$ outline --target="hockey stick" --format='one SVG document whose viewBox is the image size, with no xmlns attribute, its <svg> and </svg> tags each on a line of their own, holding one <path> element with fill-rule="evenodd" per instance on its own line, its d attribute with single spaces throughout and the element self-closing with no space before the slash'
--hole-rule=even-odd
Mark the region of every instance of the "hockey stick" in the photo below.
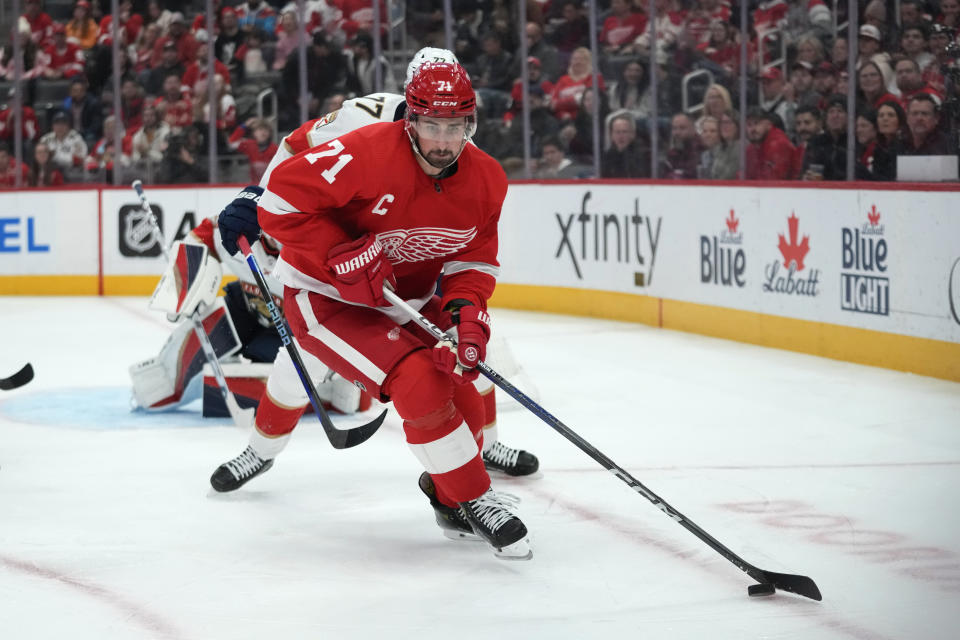
<svg viewBox="0 0 960 640">
<path fill-rule="evenodd" d="M 749 595 L 770 595 L 777 589 L 794 593 L 818 601 L 822 599 L 821 593 L 812 579 L 806 576 L 779 573 L 762 570 L 747 562 L 670 505 L 538 404 L 520 391 L 482 361 L 476 366 L 482 374 L 602 466 L 652 503 L 669 517 L 685 528 L 759 583 L 748 588 Z M 416 323 L 438 340 L 450 340 L 451 338 L 393 292 L 385 287 L 384 296 L 395 307 L 403 311 Z"/>
<path fill-rule="evenodd" d="M 352 447 L 362 443 L 372 436 L 379 428 L 383 422 L 387 413 L 386 409 L 374 420 L 358 427 L 342 430 L 335 427 L 323 407 L 311 378 L 288 328 L 283 315 L 274 302 L 265 278 L 246 238 L 240 235 L 238 244 L 261 292 L 261 296 L 270 312 L 272 321 L 293 362 L 295 368 L 303 386 L 330 442 L 335 449 L 342 449 Z"/>
<path fill-rule="evenodd" d="M 210 365 L 222 397 L 232 418 L 237 425 L 243 428 L 248 428 L 253 425 L 255 412 L 252 408 L 242 409 L 229 389 L 221 365 L 208 336 L 197 314 L 193 313 L 189 318 L 207 361 Z M 169 263 L 170 259 L 169 253 L 157 220 L 152 211 L 144 193 L 141 180 L 135 180 L 131 186 L 136 192 L 151 225 L 153 235 L 160 247 L 163 256 Z"/>
<path fill-rule="evenodd" d="M 25 385 L 31 381 L 35 375 L 31 364 L 27 363 L 18 371 L 12 375 L 6 378 L 0 378 L 0 390 L 10 390 L 18 388 Z"/>
</svg>

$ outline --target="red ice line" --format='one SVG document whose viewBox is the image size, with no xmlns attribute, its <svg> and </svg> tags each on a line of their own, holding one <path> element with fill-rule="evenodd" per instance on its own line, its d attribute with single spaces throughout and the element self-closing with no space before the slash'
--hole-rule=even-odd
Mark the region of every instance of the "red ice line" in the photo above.
<svg viewBox="0 0 960 640">
<path fill-rule="evenodd" d="M 104 587 L 63 574 L 51 569 L 42 567 L 33 563 L 19 560 L 0 554 L 0 565 L 14 571 L 49 580 L 65 585 L 97 600 L 118 609 L 129 618 L 145 629 L 155 633 L 160 637 L 172 640 L 176 640 L 182 637 L 179 632 L 157 615 L 130 601 L 118 594 Z"/>
<path fill-rule="evenodd" d="M 798 500 L 775 500 L 770 501 L 726 503 L 718 506 L 731 511 L 766 516 L 761 519 L 762 524 L 777 528 L 809 531 L 808 540 L 816 544 L 841 548 L 846 553 L 858 556 L 871 563 L 886 565 L 898 563 L 894 571 L 920 581 L 934 584 L 936 588 L 947 592 L 960 593 L 960 556 L 954 552 L 934 546 L 912 546 L 906 536 L 892 531 L 854 528 L 854 523 L 846 516 L 818 512 L 812 506 Z"/>
</svg>

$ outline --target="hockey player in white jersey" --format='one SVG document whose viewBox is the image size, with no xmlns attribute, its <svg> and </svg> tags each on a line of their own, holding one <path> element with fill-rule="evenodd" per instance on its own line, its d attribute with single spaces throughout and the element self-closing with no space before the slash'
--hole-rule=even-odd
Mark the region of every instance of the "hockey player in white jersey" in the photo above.
<svg viewBox="0 0 960 640">
<path fill-rule="evenodd" d="M 257 211 L 251 194 L 261 194 L 273 169 L 286 159 L 308 149 L 328 142 L 360 127 L 379 122 L 392 122 L 403 118 L 406 106 L 404 96 L 386 93 L 377 93 L 344 101 L 342 108 L 306 123 L 284 138 L 258 186 L 247 187 L 221 214 L 221 228 L 224 233 L 224 248 L 233 253 L 237 252 L 236 239 L 246 230 L 241 226 L 231 229 L 238 217 L 256 225 Z M 242 454 L 220 466 L 210 479 L 216 491 L 232 491 L 271 467 L 274 459 L 286 445 L 293 430 L 308 403 L 308 398 L 296 378 L 296 370 L 287 363 L 280 363 L 280 359 L 289 357 L 281 350 L 256 416 L 256 427 L 251 435 L 248 447 Z M 539 463 L 534 454 L 509 447 L 499 442 L 496 420 L 496 399 L 491 382 L 481 376 L 475 384 L 482 397 L 487 418 L 484 433 L 483 459 L 487 468 L 511 475 L 530 475 L 538 469 Z M 488 360 L 505 377 L 524 376 L 510 355 L 506 342 L 500 340 L 496 346 L 491 343 Z M 455 54 L 445 49 L 423 48 L 415 55 L 408 66 L 405 87 L 418 68 L 426 62 L 457 62 Z M 456 518 L 455 514 L 442 514 L 438 508 L 437 515 L 439 526 L 458 535 L 456 523 L 450 524 L 448 516 Z M 326 370 L 324 365 L 304 352 L 306 363 L 313 376 L 314 369 Z M 422 487 L 436 509 L 439 504 L 433 496 L 431 486 Z M 536 393 L 530 383 L 525 380 L 524 389 Z"/>
</svg>

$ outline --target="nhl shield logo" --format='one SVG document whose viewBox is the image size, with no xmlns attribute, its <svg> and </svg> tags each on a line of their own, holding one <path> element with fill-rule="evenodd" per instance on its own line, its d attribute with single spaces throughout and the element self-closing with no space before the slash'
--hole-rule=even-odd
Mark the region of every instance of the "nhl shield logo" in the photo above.
<svg viewBox="0 0 960 640">
<path fill-rule="evenodd" d="M 129 257 L 156 257 L 162 254 L 160 245 L 153 233 L 153 226 L 147 213 L 138 205 L 125 205 L 120 208 L 119 214 L 118 235 L 119 250 L 122 255 Z M 162 209 L 154 204 L 150 206 L 161 230 L 163 229 Z"/>
</svg>

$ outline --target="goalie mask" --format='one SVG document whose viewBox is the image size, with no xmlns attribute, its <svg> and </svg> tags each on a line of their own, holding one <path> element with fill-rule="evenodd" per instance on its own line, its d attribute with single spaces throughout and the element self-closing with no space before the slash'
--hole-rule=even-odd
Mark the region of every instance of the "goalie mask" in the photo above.
<svg viewBox="0 0 960 640">
<path fill-rule="evenodd" d="M 476 131 L 476 98 L 468 73 L 457 63 L 426 63 L 420 67 L 407 87 L 405 93 L 406 104 L 405 127 L 416 154 L 433 167 L 442 170 L 456 162 L 464 147 Z"/>
</svg>

